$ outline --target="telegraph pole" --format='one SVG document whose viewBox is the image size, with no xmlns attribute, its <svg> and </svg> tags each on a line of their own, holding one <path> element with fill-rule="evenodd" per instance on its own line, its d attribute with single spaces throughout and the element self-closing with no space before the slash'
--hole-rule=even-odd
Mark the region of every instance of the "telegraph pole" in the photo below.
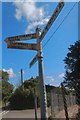
<svg viewBox="0 0 80 120">
<path fill-rule="evenodd" d="M 38 40 L 40 40 L 39 37 L 40 39 L 40 34 L 41 30 L 40 32 L 40 27 L 37 27 L 36 32 L 37 38 L 38 52 L 38 61 L 39 75 L 40 89 L 40 100 L 41 114 L 41 120 L 44 120 L 42 119 L 47 120 L 48 119 L 48 115 L 47 106 L 46 93 L 45 85 L 44 81 L 44 77 L 43 66 L 43 62 L 42 49 L 42 43 Z"/>
<path fill-rule="evenodd" d="M 24 90 L 23 81 L 23 70 L 21 68 L 21 84 Z"/>
</svg>

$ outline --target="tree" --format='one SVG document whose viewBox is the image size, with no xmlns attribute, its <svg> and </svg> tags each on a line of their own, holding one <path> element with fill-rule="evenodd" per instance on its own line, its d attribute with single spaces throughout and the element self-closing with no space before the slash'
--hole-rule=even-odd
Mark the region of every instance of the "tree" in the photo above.
<svg viewBox="0 0 80 120">
<path fill-rule="evenodd" d="M 0 102 L 2 99 L 2 83 L 0 78 Z"/>
<path fill-rule="evenodd" d="M 37 91 L 39 91 L 38 89 L 39 85 L 37 84 L 39 84 L 38 77 L 34 78 L 32 78 L 28 80 L 27 80 L 23 83 L 24 87 L 24 88 L 23 90 L 23 86 L 19 86 L 19 89 L 18 87 L 12 95 L 10 99 L 10 104 L 12 109 L 23 109 L 34 108 L 34 87 L 36 87 Z M 38 92 L 37 93 L 37 99 L 39 95 L 39 92 Z"/>
<path fill-rule="evenodd" d="M 37 106 L 40 107 L 40 97 L 39 82 L 39 77 L 35 77 L 37 78 L 32 78 L 28 80 L 25 80 L 23 84 L 24 86 L 24 90 L 22 86 L 18 86 L 20 87 L 15 90 L 15 91 L 12 95 L 10 99 L 10 104 L 13 110 L 14 109 L 21 109 L 34 108 L 34 86 L 36 88 L 37 102 Z M 55 87 L 47 85 L 46 84 L 47 98 L 48 102 L 48 106 L 50 106 L 50 91 Z"/>
<path fill-rule="evenodd" d="M 14 93 L 12 95 L 10 99 L 10 105 L 12 109 L 17 109 L 17 110 L 29 108 L 34 108 L 34 94 L 32 93 L 33 92 L 27 89 L 23 90 L 23 88 L 21 85 L 20 87 L 16 89 Z"/>
<path fill-rule="evenodd" d="M 9 99 L 13 91 L 13 85 L 6 81 L 3 81 L 2 84 L 2 100 L 6 103 Z"/>
<path fill-rule="evenodd" d="M 2 72 L 2 83 L 4 81 L 8 81 L 9 79 L 9 74 L 7 72 L 1 71 L 0 76 Z"/>
<path fill-rule="evenodd" d="M 1 70 L 0 71 L 0 76 L 2 84 L 2 99 L 5 104 L 6 104 L 6 103 L 9 99 L 13 91 L 13 85 L 8 82 L 9 78 L 9 74 L 8 73 Z"/>
<path fill-rule="evenodd" d="M 70 46 L 69 48 L 69 52 L 68 52 L 67 56 L 66 56 L 64 61 L 66 65 L 65 64 L 66 71 L 64 79 L 66 80 L 64 80 L 65 86 L 66 86 L 75 90 L 76 91 L 77 103 L 78 104 L 80 105 L 80 39 L 79 41 L 75 42 L 75 44 Z"/>
</svg>

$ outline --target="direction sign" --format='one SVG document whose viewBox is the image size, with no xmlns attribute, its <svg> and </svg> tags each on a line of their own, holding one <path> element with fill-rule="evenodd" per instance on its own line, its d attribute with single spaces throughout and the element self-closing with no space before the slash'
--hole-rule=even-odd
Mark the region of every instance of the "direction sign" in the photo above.
<svg viewBox="0 0 80 120">
<path fill-rule="evenodd" d="M 34 63 L 35 65 L 35 61 L 36 62 L 38 58 L 38 54 L 37 54 L 30 63 L 30 69 L 33 65 Z"/>
<path fill-rule="evenodd" d="M 21 49 L 34 50 L 38 50 L 37 44 L 22 43 L 20 42 L 21 43 L 17 42 L 8 42 L 7 47 L 10 48 Z"/>
<path fill-rule="evenodd" d="M 6 38 L 5 40 L 6 42 L 13 41 L 28 40 L 31 39 L 35 39 L 36 38 L 36 34 L 23 34 L 25 35 L 21 35 L 10 37 Z"/>
<path fill-rule="evenodd" d="M 47 24 L 42 33 L 40 37 L 40 41 L 38 42 L 41 42 L 44 37 L 53 23 L 56 19 L 62 9 L 64 5 L 64 4 L 65 3 L 60 1 L 53 14 Z"/>
</svg>

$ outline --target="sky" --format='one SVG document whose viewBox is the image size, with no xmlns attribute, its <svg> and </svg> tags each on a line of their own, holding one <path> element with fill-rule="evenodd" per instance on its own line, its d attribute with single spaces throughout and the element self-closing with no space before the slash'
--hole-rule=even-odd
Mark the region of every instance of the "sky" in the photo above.
<svg viewBox="0 0 80 120">
<path fill-rule="evenodd" d="M 3 2 L 2 5 L 2 68 L 0 68 L 1 69 L 8 72 L 10 77 L 9 81 L 16 87 L 21 84 L 20 75 L 20 70 L 23 69 L 24 73 L 23 71 L 24 80 L 27 80 L 31 78 L 31 77 L 35 77 L 38 76 L 38 62 L 35 63 L 32 67 L 33 68 L 29 68 L 29 65 L 32 60 L 37 53 L 36 51 L 24 50 L 13 49 L 9 49 L 8 50 L 7 45 L 4 40 L 8 37 L 19 35 L 21 35 L 31 33 L 35 33 L 37 25 L 40 25 L 41 29 L 41 31 L 43 30 L 55 9 L 58 3 L 59 2 L 33 2 L 33 0 L 30 0 L 30 2 Z M 55 86 L 59 86 L 61 82 L 62 82 L 64 78 L 63 77 L 65 73 L 65 65 L 63 60 L 65 59 L 66 55 L 68 52 L 68 47 L 73 44 L 78 40 L 78 3 L 70 2 L 66 2 L 68 3 L 65 3 L 64 7 L 60 13 L 56 20 L 52 25 L 50 29 L 42 41 L 43 51 L 43 60 L 44 72 L 44 76 L 45 84 L 49 84 Z M 61 23 L 65 17 L 71 9 L 72 8 L 74 4 L 75 4 L 75 6 L 59 28 L 56 32 L 55 31 L 57 28 Z M 35 43 L 36 41 L 36 39 L 32 40 L 27 40 L 23 42 L 30 43 Z M 49 41 L 45 46 L 45 44 L 47 41 L 48 39 Z M 0 32 L 1 34 L 1 30 Z M 0 42 L 1 44 L 1 40 Z"/>
</svg>

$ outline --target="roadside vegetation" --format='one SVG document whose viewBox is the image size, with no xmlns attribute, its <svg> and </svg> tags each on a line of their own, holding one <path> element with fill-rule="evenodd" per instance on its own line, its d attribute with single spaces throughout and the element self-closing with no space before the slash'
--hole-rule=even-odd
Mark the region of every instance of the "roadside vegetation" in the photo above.
<svg viewBox="0 0 80 120">
<path fill-rule="evenodd" d="M 71 45 L 68 49 L 69 49 L 69 51 L 66 56 L 64 60 L 65 64 L 65 68 L 66 70 L 64 79 L 64 83 L 65 87 L 68 87 L 70 89 L 74 89 L 75 91 L 76 97 L 76 101 L 77 105 L 79 105 L 80 107 L 80 40 L 78 40 L 78 41 L 73 44 L 75 45 Z M 80 119 L 80 110 L 79 108 L 79 113 L 78 114 L 79 118 L 77 119 Z"/>
<path fill-rule="evenodd" d="M 13 109 L 31 109 L 35 107 L 34 104 L 35 106 L 34 102 L 34 98 L 35 100 L 34 95 L 34 87 L 36 89 L 37 103 L 37 107 L 40 107 L 40 99 L 39 84 L 39 79 L 37 76 L 36 78 L 32 78 L 28 80 L 25 80 L 24 84 L 20 86 L 15 91 L 12 95 L 10 99 L 10 104 Z M 50 105 L 50 93 L 51 89 L 55 88 L 55 87 L 47 85 L 46 86 L 47 96 L 48 108 Z"/>
<path fill-rule="evenodd" d="M 8 73 L 1 70 L 0 71 L 0 102 L 2 102 L 2 107 L 5 106 L 6 106 L 7 102 L 8 104 L 9 98 L 10 98 L 13 91 L 13 85 L 9 83 L 9 74 Z"/>
</svg>

